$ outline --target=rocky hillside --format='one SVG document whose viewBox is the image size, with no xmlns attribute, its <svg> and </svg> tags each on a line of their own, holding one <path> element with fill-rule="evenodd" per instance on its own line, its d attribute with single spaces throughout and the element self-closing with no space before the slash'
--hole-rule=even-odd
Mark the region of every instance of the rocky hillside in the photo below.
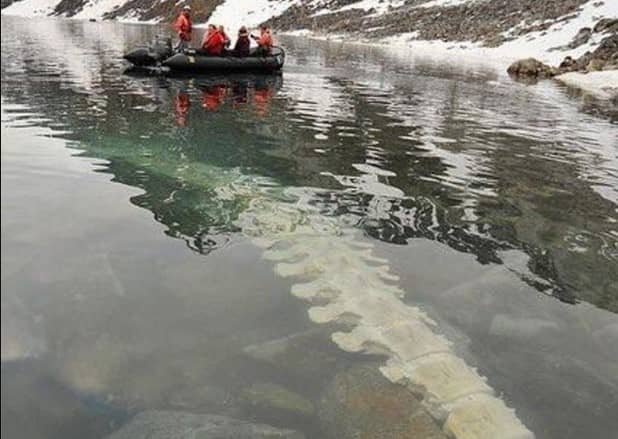
<svg viewBox="0 0 618 439">
<path fill-rule="evenodd" d="M 155 22 L 172 20 L 181 5 L 191 4 L 196 22 L 213 21 L 233 29 L 242 24 L 254 26 L 266 21 L 279 31 L 307 32 L 324 36 L 343 35 L 347 38 L 369 40 L 398 38 L 398 42 L 428 41 L 446 43 L 468 48 L 487 48 L 500 47 L 505 52 L 536 56 L 545 61 L 557 63 L 567 55 L 578 57 L 596 48 L 607 37 L 618 33 L 618 0 L 250 0 L 2 0 L 3 13 L 27 16 L 44 15 L 69 17 L 81 19 L 116 19 L 126 21 Z"/>
</svg>

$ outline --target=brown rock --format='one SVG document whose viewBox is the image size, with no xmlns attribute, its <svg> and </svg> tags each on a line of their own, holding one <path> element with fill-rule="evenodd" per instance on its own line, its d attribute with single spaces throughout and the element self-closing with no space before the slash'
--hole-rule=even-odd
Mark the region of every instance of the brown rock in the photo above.
<svg viewBox="0 0 618 439">
<path fill-rule="evenodd" d="M 618 18 L 603 18 L 596 23 L 593 29 L 594 33 L 605 32 L 618 32 Z"/>
<path fill-rule="evenodd" d="M 544 77 L 550 77 L 554 76 L 558 73 L 558 69 L 555 68 L 541 62 L 533 58 L 529 58 L 521 60 L 515 62 L 508 67 L 507 71 L 510 75 L 519 76 Z"/>
<path fill-rule="evenodd" d="M 568 56 L 564 58 L 564 60 L 560 63 L 559 68 L 560 72 L 563 73 L 574 71 L 578 70 L 578 65 L 577 61 L 570 56 Z"/>
<path fill-rule="evenodd" d="M 596 58 L 590 61 L 586 67 L 587 72 L 588 71 L 598 71 L 603 70 L 604 67 L 606 63 L 606 61 Z"/>
<path fill-rule="evenodd" d="M 346 439 L 370 438 L 393 439 L 446 439 L 445 435 L 423 407 L 418 399 L 405 387 L 391 383 L 375 368 L 366 366 L 352 368 L 336 375 L 335 379 L 321 399 L 318 416 L 329 438 Z"/>
<path fill-rule="evenodd" d="M 618 56 L 618 33 L 604 38 L 596 49 L 592 53 L 592 58 L 597 58 L 605 60 L 608 60 Z"/>
<path fill-rule="evenodd" d="M 573 49 L 578 47 L 588 42 L 592 35 L 592 31 L 589 27 L 585 27 L 580 29 L 573 39 L 567 46 L 568 48 Z"/>
</svg>

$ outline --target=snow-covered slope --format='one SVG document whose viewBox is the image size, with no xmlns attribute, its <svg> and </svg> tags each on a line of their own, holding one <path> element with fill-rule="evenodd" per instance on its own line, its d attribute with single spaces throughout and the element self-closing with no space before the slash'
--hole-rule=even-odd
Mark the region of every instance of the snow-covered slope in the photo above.
<svg viewBox="0 0 618 439">
<path fill-rule="evenodd" d="M 583 27 L 593 28 L 600 18 L 618 18 L 618 0 L 540 0 L 533 2 L 526 0 L 19 0 L 4 8 L 3 14 L 26 16 L 57 15 L 80 19 L 102 19 L 113 18 L 125 21 L 138 21 L 153 22 L 170 20 L 183 4 L 191 4 L 196 13 L 196 21 L 224 24 L 233 34 L 240 25 L 255 27 L 266 20 L 278 31 L 309 34 L 324 38 L 339 38 L 361 42 L 384 43 L 434 54 L 442 52 L 453 56 L 480 57 L 507 62 L 519 58 L 532 56 L 548 63 L 556 64 L 568 54 L 575 57 L 595 48 L 608 32 L 592 32 L 587 41 L 574 47 L 566 47 Z M 609 30 L 617 33 L 618 21 Z"/>
</svg>

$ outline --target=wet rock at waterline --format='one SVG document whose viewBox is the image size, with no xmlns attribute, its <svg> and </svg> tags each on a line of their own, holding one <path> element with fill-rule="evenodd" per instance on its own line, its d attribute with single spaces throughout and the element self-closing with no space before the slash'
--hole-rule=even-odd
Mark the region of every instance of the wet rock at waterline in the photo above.
<svg viewBox="0 0 618 439">
<path fill-rule="evenodd" d="M 432 439 L 443 439 L 447 437 L 423 407 L 420 401 L 405 387 L 391 383 L 382 376 L 375 367 L 355 367 L 337 374 L 321 399 L 318 411 L 318 416 L 323 427 L 329 434 L 329 438 L 346 439 L 366 438 L 399 439 L 411 439 L 415 438 Z"/>
<path fill-rule="evenodd" d="M 517 76 L 537 77 L 546 78 L 552 77 L 558 74 L 558 69 L 545 64 L 534 58 L 527 58 L 514 62 L 508 67 L 507 71 L 510 75 Z"/>
<path fill-rule="evenodd" d="M 311 417 L 314 413 L 314 407 L 311 401 L 296 393 L 289 390 L 282 386 L 272 383 L 256 383 L 242 391 L 240 397 L 241 401 L 253 408 L 260 410 L 265 410 L 271 412 L 280 412 L 285 415 L 290 415 L 298 417 Z"/>
<path fill-rule="evenodd" d="M 224 416 L 208 414 L 196 414 L 178 411 L 163 411 L 153 410 L 143 412 L 137 415 L 129 422 L 119 430 L 107 437 L 107 439 L 250 439 L 305 439 L 302 433 L 293 430 L 277 428 L 263 424 L 257 424 Z"/>
</svg>

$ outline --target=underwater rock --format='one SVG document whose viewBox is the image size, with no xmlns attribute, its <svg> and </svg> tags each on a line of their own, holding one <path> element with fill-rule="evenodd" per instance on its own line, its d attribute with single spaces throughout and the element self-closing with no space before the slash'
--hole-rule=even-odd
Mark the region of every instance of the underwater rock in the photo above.
<svg viewBox="0 0 618 439">
<path fill-rule="evenodd" d="M 322 397 L 318 411 L 318 417 L 328 437 L 340 439 L 372 438 L 391 439 L 411 439 L 415 438 L 432 439 L 443 439 L 447 437 L 418 400 L 407 388 L 388 382 L 374 367 L 361 366 L 351 368 L 336 375 L 332 383 Z"/>
<path fill-rule="evenodd" d="M 303 439 L 303 434 L 293 430 L 276 428 L 265 424 L 258 424 L 219 415 L 205 414 L 196 414 L 178 411 L 163 411 L 153 410 L 140 413 L 119 430 L 107 437 L 107 439 L 236 439 Z"/>
<path fill-rule="evenodd" d="M 36 439 L 65 438 L 101 438 L 109 431 L 109 425 L 117 425 L 126 419 L 125 412 L 107 399 L 77 393 L 56 377 L 54 372 L 46 365 L 36 360 L 26 359 L 24 360 L 2 362 L 1 385 L 2 394 L 1 413 L 1 438 Z"/>
<path fill-rule="evenodd" d="M 346 364 L 341 351 L 331 342 L 329 328 L 318 328 L 294 334 L 288 336 L 244 347 L 243 352 L 252 359 L 269 364 L 275 368 L 303 380 L 318 381 L 314 384 L 319 384 L 331 378 L 327 375 L 335 373 L 339 367 Z"/>
<path fill-rule="evenodd" d="M 187 386 L 171 392 L 168 397 L 170 407 L 183 410 L 194 410 L 201 409 L 205 407 L 220 407 L 224 406 L 229 396 L 226 390 L 220 387 L 209 385 L 200 385 L 198 386 Z"/>
<path fill-rule="evenodd" d="M 300 395 L 274 383 L 255 383 L 250 387 L 242 391 L 239 398 L 247 404 L 260 410 L 279 411 L 294 415 L 301 417 L 311 417 L 314 413 L 314 407 L 312 402 Z"/>
</svg>

